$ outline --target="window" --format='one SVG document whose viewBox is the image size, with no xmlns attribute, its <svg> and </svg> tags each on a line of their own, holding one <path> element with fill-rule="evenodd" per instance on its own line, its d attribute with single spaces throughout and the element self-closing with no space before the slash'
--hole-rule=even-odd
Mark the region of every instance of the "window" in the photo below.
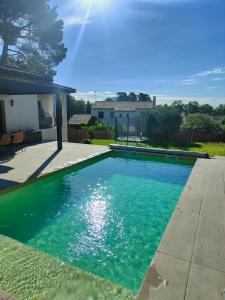
<svg viewBox="0 0 225 300">
<path fill-rule="evenodd" d="M 98 113 L 98 118 L 100 119 L 104 119 L 104 112 L 100 111 Z"/>
<path fill-rule="evenodd" d="M 120 112 L 119 117 L 122 118 L 122 113 L 121 114 Z"/>
<path fill-rule="evenodd" d="M 127 113 L 127 118 L 129 118 L 129 113 Z"/>
<path fill-rule="evenodd" d="M 112 110 L 110 113 L 111 118 L 114 118 L 114 112 Z"/>
</svg>

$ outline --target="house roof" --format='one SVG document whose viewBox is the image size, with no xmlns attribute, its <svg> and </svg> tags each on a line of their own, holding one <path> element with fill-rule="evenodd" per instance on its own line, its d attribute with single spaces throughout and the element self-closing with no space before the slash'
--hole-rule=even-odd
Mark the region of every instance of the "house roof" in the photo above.
<svg viewBox="0 0 225 300">
<path fill-rule="evenodd" d="M 35 73 L 36 72 L 31 72 L 10 66 L 0 64 L 0 94 L 6 94 L 10 95 L 21 94 L 52 94 L 59 93 L 63 92 L 68 94 L 71 93 L 75 93 L 76 91 L 75 89 L 53 83 L 53 80 L 51 76 Z"/>
<path fill-rule="evenodd" d="M 76 125 L 87 124 L 91 118 L 91 115 L 89 114 L 74 114 L 69 120 L 68 124 L 71 125 Z"/>
<path fill-rule="evenodd" d="M 116 101 L 96 101 L 92 106 L 93 109 L 113 109 L 117 111 L 133 111 L 136 109 L 148 109 L 153 107 L 153 102 L 151 101 L 142 102 L 136 101 L 137 102 L 129 101 L 120 102 Z"/>
</svg>

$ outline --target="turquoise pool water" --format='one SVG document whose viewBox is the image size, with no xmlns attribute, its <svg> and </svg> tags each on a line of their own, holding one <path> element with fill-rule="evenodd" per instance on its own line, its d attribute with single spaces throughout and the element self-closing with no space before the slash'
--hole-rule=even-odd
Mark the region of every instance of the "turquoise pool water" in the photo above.
<svg viewBox="0 0 225 300">
<path fill-rule="evenodd" d="M 0 198 L 0 233 L 7 235 L 39 250 L 50 254 L 64 261 L 122 285 L 134 291 L 138 289 L 159 243 L 181 193 L 193 166 L 193 162 L 168 158 L 158 158 L 127 153 L 114 153 L 101 160 L 97 160 L 92 164 L 86 164 L 82 167 L 76 167 L 49 177 L 5 195 Z"/>
</svg>

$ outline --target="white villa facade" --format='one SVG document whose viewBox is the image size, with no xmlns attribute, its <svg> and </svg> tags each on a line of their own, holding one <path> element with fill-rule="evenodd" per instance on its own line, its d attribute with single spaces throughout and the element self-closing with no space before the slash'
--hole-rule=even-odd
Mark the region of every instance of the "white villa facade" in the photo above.
<svg viewBox="0 0 225 300">
<path fill-rule="evenodd" d="M 61 119 L 62 135 L 62 141 L 68 141 L 67 124 L 67 95 L 71 92 L 75 92 L 72 89 L 54 84 L 51 77 L 29 72 L 6 66 L 0 65 L 0 80 L 10 80 L 10 82 L 21 84 L 28 83 L 32 83 L 35 88 L 36 92 L 29 94 L 19 94 L 17 93 L 13 94 L 13 90 L 9 93 L 4 93 L 1 89 L 0 96 L 0 134 L 21 131 L 41 131 L 42 139 L 44 141 L 52 141 L 57 140 L 56 107 L 56 95 L 50 92 L 46 93 L 44 92 L 49 90 L 48 86 L 52 88 L 57 87 L 60 91 L 61 105 L 62 121 Z M 39 93 L 38 84 L 42 87 Z"/>
<path fill-rule="evenodd" d="M 115 123 L 115 118 L 134 118 L 139 117 L 142 113 L 151 108 L 155 107 L 156 103 L 156 97 L 154 96 L 152 101 L 139 102 L 139 101 L 134 102 L 128 101 L 121 102 L 113 101 L 96 101 L 92 106 L 91 114 L 97 118 L 100 122 L 103 122 L 109 125 L 114 125 Z"/>
</svg>

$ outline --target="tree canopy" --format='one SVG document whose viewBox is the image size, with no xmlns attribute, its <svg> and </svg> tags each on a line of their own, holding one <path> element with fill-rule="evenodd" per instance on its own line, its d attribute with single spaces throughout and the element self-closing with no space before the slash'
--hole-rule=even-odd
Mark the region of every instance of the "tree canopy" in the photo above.
<svg viewBox="0 0 225 300">
<path fill-rule="evenodd" d="M 63 21 L 58 19 L 57 14 L 56 7 L 50 7 L 49 0 L 0 0 L 0 39 L 2 40 L 3 44 L 1 59 L 1 64 L 10 64 L 28 69 L 34 71 L 49 74 L 55 74 L 55 68 L 66 56 L 67 50 L 62 42 L 63 38 Z"/>
<path fill-rule="evenodd" d="M 70 117 L 75 114 L 91 114 L 91 106 L 92 106 L 90 101 L 85 102 L 83 99 L 79 100 L 76 100 L 75 97 L 71 96 L 70 97 L 68 104 L 68 111 L 69 117 Z"/>
<path fill-rule="evenodd" d="M 150 101 L 152 100 L 149 94 L 143 93 L 135 94 L 137 93 L 131 92 L 129 94 L 125 92 L 118 92 L 115 97 L 109 97 L 104 100 L 109 102 L 112 101 L 117 101 L 121 102 L 130 101 L 136 102 L 137 101 L 145 102 L 146 101 Z"/>
<path fill-rule="evenodd" d="M 144 115 L 146 117 L 147 123 L 147 130 L 149 139 L 151 139 L 155 137 L 158 138 L 167 138 L 175 134 L 179 131 L 182 120 L 180 112 L 172 107 L 166 106 L 167 105 L 161 106 L 160 105 L 156 107 L 148 110 Z"/>
</svg>

